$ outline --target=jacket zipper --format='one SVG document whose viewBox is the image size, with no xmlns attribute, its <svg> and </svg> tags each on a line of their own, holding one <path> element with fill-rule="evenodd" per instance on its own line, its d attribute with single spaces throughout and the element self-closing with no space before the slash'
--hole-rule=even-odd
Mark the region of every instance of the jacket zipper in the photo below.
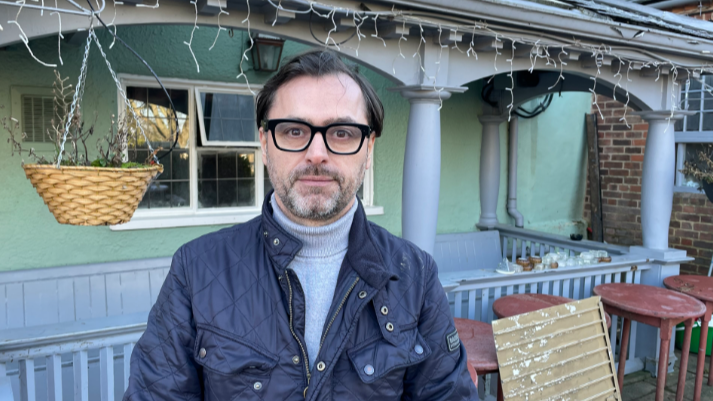
<svg viewBox="0 0 713 401">
<path fill-rule="evenodd" d="M 357 277 L 345 294 L 340 303 L 337 309 L 331 319 L 323 334 L 318 351 L 318 355 L 321 350 L 322 346 L 331 327 L 338 314 L 342 308 L 351 292 L 355 287 L 359 280 L 359 277 Z"/>
<path fill-rule="evenodd" d="M 307 386 L 309 386 L 309 382 L 311 377 L 309 366 L 309 361 L 305 350 L 301 342 L 294 331 L 293 326 L 292 296 L 292 289 L 289 277 L 289 273 L 285 271 L 285 277 L 286 277 L 289 290 L 289 303 L 288 301 L 290 318 L 289 320 L 290 330 L 293 336 L 298 343 L 302 353 L 306 371 L 307 381 Z M 307 388 L 305 388 L 304 395 L 306 392 Z"/>
<path fill-rule="evenodd" d="M 309 362 L 304 348 L 301 342 L 294 332 L 293 325 L 292 302 L 292 289 L 288 272 L 286 272 L 285 275 L 289 290 L 289 305 L 290 321 L 289 321 L 291 333 L 298 343 L 302 352 L 305 363 L 305 367 L 307 375 L 307 387 L 303 390 L 303 395 L 306 399 L 306 393 L 309 386 L 311 375 L 309 367 Z M 322 346 L 331 327 L 338 314 L 342 308 L 350 294 L 352 292 L 359 280 L 359 277 L 357 277 L 345 294 L 340 303 L 337 309 L 333 315 L 322 337 L 318 351 L 318 355 L 321 350 Z"/>
</svg>

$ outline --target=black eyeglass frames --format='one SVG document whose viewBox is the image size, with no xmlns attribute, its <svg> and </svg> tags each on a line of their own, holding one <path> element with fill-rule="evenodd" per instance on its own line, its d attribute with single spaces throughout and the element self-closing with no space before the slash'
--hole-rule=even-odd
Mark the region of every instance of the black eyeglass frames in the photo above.
<svg viewBox="0 0 713 401">
<path fill-rule="evenodd" d="M 263 130 L 272 132 L 273 142 L 278 149 L 289 152 L 301 152 L 308 148 L 317 133 L 322 133 L 327 149 L 334 154 L 343 155 L 351 155 L 359 152 L 363 144 L 365 138 L 369 137 L 372 131 L 368 125 L 352 123 L 336 123 L 325 126 L 314 126 L 301 120 L 287 119 L 262 120 Z"/>
</svg>

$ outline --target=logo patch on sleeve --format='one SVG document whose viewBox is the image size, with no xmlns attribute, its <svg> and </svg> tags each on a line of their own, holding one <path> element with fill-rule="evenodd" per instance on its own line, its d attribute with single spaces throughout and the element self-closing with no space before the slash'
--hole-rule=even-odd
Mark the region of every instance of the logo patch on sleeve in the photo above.
<svg viewBox="0 0 713 401">
<path fill-rule="evenodd" d="M 455 331 L 451 333 L 446 335 L 446 341 L 448 348 L 449 351 L 452 352 L 460 348 L 460 341 L 457 330 L 455 330 Z"/>
</svg>

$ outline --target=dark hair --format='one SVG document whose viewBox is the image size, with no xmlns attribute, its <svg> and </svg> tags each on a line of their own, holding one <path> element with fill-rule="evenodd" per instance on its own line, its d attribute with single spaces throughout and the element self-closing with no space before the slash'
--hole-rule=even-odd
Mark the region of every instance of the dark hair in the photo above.
<svg viewBox="0 0 713 401">
<path fill-rule="evenodd" d="M 277 73 L 266 82 L 256 98 L 256 115 L 258 128 L 266 117 L 269 110 L 272 106 L 276 92 L 279 88 L 292 79 L 303 76 L 319 77 L 336 74 L 345 74 L 355 81 L 360 87 L 365 103 L 369 124 L 377 137 L 381 135 L 383 127 L 384 111 L 383 106 L 374 89 L 368 81 L 360 74 L 356 65 L 350 67 L 339 58 L 337 54 L 329 50 L 314 49 L 295 56 L 281 66 Z"/>
</svg>

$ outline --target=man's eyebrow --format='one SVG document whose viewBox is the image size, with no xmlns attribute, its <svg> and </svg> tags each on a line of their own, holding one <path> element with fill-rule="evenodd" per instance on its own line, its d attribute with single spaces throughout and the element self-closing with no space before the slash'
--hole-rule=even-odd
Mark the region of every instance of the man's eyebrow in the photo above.
<svg viewBox="0 0 713 401">
<path fill-rule="evenodd" d="M 359 122 L 348 116 L 344 116 L 342 117 L 337 117 L 329 119 L 324 122 L 324 126 L 325 126 L 337 123 L 343 123 L 364 124 Z M 312 125 L 316 125 L 310 119 L 302 118 L 304 117 L 294 116 L 291 115 L 286 117 L 286 119 L 290 119 L 302 121 L 306 122 Z"/>
</svg>

